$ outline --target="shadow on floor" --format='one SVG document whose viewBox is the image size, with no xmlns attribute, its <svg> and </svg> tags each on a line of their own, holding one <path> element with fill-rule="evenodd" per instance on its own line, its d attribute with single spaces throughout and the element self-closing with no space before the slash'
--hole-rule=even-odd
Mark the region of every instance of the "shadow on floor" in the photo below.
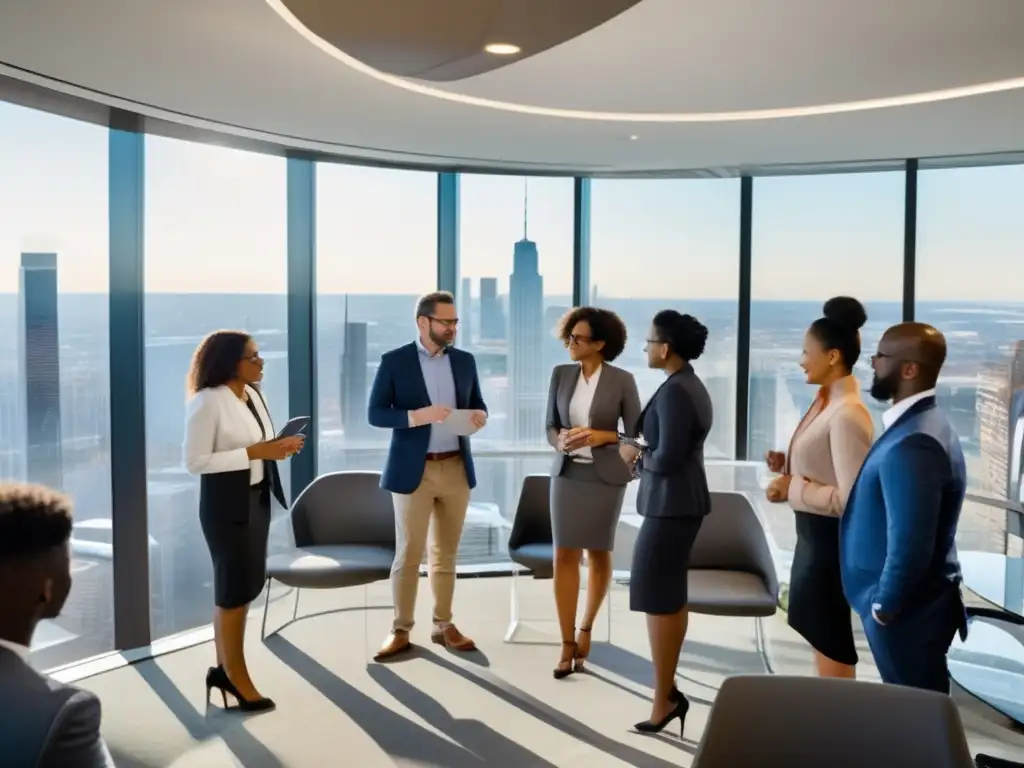
<svg viewBox="0 0 1024 768">
<path fill-rule="evenodd" d="M 251 765 L 263 768 L 284 768 L 284 764 L 275 754 L 247 731 L 244 725 L 246 716 L 237 711 L 228 711 L 211 708 L 205 716 L 199 713 L 162 669 L 154 662 L 146 662 L 133 667 L 162 703 L 186 729 L 192 739 L 198 742 L 219 738 L 243 766 Z M 145 762 L 140 763 L 138 758 L 123 757 L 116 762 L 117 766 L 126 765 L 147 766 Z M 196 685 L 202 685 L 204 670 L 196 675 Z"/>
<path fill-rule="evenodd" d="M 648 689 L 652 686 L 654 675 L 653 665 L 650 660 L 621 647 L 604 643 L 593 645 L 588 659 L 588 663 L 605 669 Z M 649 701 L 650 697 L 631 690 L 590 670 L 587 674 L 596 677 L 606 683 L 620 688 Z M 714 690 L 713 686 L 693 679 L 681 673 L 677 673 L 679 677 L 693 684 Z M 711 706 L 712 701 L 687 694 L 687 697 L 691 702 Z M 698 665 L 702 670 L 724 675 L 729 673 L 703 665 Z M 694 664 L 687 664 L 689 668 Z"/>
<path fill-rule="evenodd" d="M 418 765 L 443 766 L 447 768 L 480 768 L 485 765 L 485 760 L 386 707 L 347 683 L 285 638 L 278 635 L 266 639 L 266 648 L 342 711 L 386 753 L 393 759 L 403 759 Z"/>
<path fill-rule="evenodd" d="M 677 763 L 670 762 L 617 741 L 579 722 L 504 680 L 489 670 L 477 670 L 462 666 L 435 654 L 425 654 L 424 659 L 480 687 L 487 693 L 502 700 L 563 733 L 636 768 L 677 768 Z M 673 740 L 665 742 L 682 751 L 692 754 L 695 749 L 684 741 Z M 624 721 L 622 731 L 629 731 L 630 721 Z M 636 738 L 646 738 L 637 734 Z"/>
<path fill-rule="evenodd" d="M 508 739 L 489 726 L 477 720 L 455 718 L 435 700 L 382 665 L 371 665 L 368 669 L 369 676 L 399 702 L 412 711 L 434 728 L 442 732 L 485 761 L 490 761 L 497 765 L 545 768 L 557 768 L 556 764 L 547 761 L 523 746 Z"/>
</svg>

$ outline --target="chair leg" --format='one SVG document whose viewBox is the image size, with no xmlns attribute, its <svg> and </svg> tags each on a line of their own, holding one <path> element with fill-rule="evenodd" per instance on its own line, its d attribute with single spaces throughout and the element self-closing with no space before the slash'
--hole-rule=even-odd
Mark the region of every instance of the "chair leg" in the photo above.
<svg viewBox="0 0 1024 768">
<path fill-rule="evenodd" d="M 364 584 L 364 608 L 363 612 L 364 622 L 364 662 L 369 663 L 369 651 L 368 653 L 369 642 L 368 607 L 369 607 L 368 598 L 368 584 Z"/>
<path fill-rule="evenodd" d="M 755 617 L 755 639 L 758 652 L 762 659 L 764 665 L 768 674 L 774 674 L 774 670 L 767 650 L 766 635 L 762 617 Z"/>
<path fill-rule="evenodd" d="M 266 640 L 266 626 L 270 600 L 271 586 L 272 580 L 268 577 L 266 584 L 266 594 L 265 598 L 261 629 L 261 640 Z"/>
<path fill-rule="evenodd" d="M 298 610 L 299 604 L 300 588 L 296 587 L 295 590 L 295 597 L 293 611 L 293 617 L 292 621 L 297 620 Z"/>
<path fill-rule="evenodd" d="M 519 597 L 517 585 L 519 567 L 513 565 L 511 590 L 510 595 L 510 621 L 503 641 L 507 643 L 512 643 L 515 634 L 518 629 L 520 618 L 520 612 Z"/>
</svg>

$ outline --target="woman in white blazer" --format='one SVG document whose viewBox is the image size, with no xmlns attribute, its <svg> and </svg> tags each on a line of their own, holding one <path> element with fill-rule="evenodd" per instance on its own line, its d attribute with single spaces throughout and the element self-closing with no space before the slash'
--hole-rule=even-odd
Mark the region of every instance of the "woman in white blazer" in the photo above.
<svg viewBox="0 0 1024 768">
<path fill-rule="evenodd" d="M 188 395 L 184 456 L 188 472 L 200 476 L 200 520 L 213 563 L 215 600 L 214 631 L 218 666 L 209 668 L 206 679 L 207 700 L 213 687 L 220 690 L 225 702 L 228 692 L 235 698 L 241 711 L 262 711 L 274 708 L 274 702 L 258 693 L 248 673 L 244 653 L 244 630 L 249 605 L 260 593 L 265 583 L 271 496 L 287 507 L 276 463 L 297 453 L 304 443 L 301 436 L 277 440 L 268 407 L 257 386 L 263 375 L 263 362 L 255 342 L 246 332 L 218 331 L 207 336 L 195 351 L 187 381 Z"/>
</svg>

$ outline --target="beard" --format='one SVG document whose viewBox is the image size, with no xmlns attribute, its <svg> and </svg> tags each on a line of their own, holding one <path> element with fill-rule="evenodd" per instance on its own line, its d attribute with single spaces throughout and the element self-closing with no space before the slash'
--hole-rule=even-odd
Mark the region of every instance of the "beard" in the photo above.
<svg viewBox="0 0 1024 768">
<path fill-rule="evenodd" d="M 446 349 L 452 346 L 454 342 L 454 335 L 448 336 L 436 333 L 432 328 L 429 332 L 430 339 L 442 349 Z"/>
<path fill-rule="evenodd" d="M 879 377 L 876 373 L 873 378 L 870 390 L 870 395 L 875 399 L 879 401 L 886 402 L 890 401 L 896 396 L 900 379 L 894 375 L 890 375 L 883 377 Z"/>
</svg>

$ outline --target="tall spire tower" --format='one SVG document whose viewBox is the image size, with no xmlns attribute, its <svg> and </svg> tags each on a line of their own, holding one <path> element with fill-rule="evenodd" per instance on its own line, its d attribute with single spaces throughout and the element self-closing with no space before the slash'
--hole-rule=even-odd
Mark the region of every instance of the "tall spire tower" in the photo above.
<svg viewBox="0 0 1024 768">
<path fill-rule="evenodd" d="M 529 239 L 528 226 L 528 181 L 524 179 L 523 220 L 523 238 L 513 246 L 513 269 L 510 279 L 509 312 L 509 407 L 512 440 L 537 443 L 544 439 L 544 410 L 546 406 L 546 380 L 543 357 L 538 351 L 543 347 L 543 279 L 539 271 L 539 258 L 537 244 Z"/>
</svg>

